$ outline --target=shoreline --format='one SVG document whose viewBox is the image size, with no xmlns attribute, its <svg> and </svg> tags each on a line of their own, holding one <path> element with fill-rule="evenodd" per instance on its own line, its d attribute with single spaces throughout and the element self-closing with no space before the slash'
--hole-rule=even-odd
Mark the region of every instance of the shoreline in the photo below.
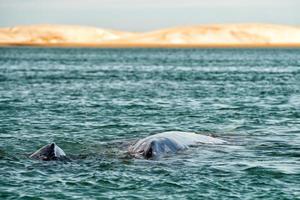
<svg viewBox="0 0 300 200">
<path fill-rule="evenodd" d="M 95 43 L 60 43 L 52 44 L 46 43 L 48 44 L 42 43 L 0 43 L 0 47 L 34 47 L 57 48 L 300 48 L 300 43 L 298 44 L 292 44 L 288 43 L 284 44 L 157 44 L 129 43 L 103 43 L 99 44 Z"/>
</svg>

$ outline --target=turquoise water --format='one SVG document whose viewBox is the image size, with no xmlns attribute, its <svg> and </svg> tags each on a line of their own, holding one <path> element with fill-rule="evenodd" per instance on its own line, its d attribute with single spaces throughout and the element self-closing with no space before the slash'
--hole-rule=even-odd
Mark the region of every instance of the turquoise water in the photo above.
<svg viewBox="0 0 300 200">
<path fill-rule="evenodd" d="M 0 199 L 252 199 L 300 199 L 300 49 L 104 49 L 0 48 Z M 157 161 L 141 160 L 130 158 L 126 153 L 126 145 L 139 138 L 169 130 L 192 131 L 221 138 L 229 142 L 224 145 L 202 145 Z M 54 141 L 72 158 L 70 162 L 56 161 L 45 162 L 28 159 L 28 155 L 40 147 Z"/>
</svg>

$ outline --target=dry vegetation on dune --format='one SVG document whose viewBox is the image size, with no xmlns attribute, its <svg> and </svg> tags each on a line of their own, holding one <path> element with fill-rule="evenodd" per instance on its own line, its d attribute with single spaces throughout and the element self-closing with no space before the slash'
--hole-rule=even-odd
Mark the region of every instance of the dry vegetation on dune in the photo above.
<svg viewBox="0 0 300 200">
<path fill-rule="evenodd" d="M 217 24 L 215 25 L 207 25 L 179 27 L 166 29 L 143 33 L 136 33 L 117 31 L 90 27 L 59 25 L 43 25 L 21 26 L 0 29 L 0 45 L 46 45 L 61 46 L 66 45 L 73 46 L 119 46 L 194 46 L 243 46 L 247 45 L 254 46 L 271 46 L 273 45 L 300 46 L 300 27 L 266 24 Z"/>
</svg>

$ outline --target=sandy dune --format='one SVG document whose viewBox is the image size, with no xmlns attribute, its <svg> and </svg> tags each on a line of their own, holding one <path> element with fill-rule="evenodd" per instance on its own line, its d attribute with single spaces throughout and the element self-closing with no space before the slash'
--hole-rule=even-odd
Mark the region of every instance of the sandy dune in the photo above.
<svg viewBox="0 0 300 200">
<path fill-rule="evenodd" d="M 0 29 L 0 45 L 30 45 L 53 46 L 97 46 L 101 47 L 118 46 L 141 47 L 146 46 L 161 47 L 184 46 L 182 47 L 197 46 L 260 46 L 300 46 L 300 28 L 291 26 L 264 24 L 217 24 L 215 25 L 207 25 L 179 27 L 166 29 L 143 33 L 134 33 L 118 31 L 89 27 L 60 25 L 43 25 L 21 26 Z"/>
<path fill-rule="evenodd" d="M 58 25 L 33 25 L 29 26 L 20 26 L 9 28 L 4 28 L 0 29 L 0 43 L 14 43 L 18 44 L 27 43 L 53 44 L 68 43 L 101 43 L 127 37 L 133 35 L 133 33 L 117 31 L 103 29 L 91 27 L 78 26 Z"/>
</svg>

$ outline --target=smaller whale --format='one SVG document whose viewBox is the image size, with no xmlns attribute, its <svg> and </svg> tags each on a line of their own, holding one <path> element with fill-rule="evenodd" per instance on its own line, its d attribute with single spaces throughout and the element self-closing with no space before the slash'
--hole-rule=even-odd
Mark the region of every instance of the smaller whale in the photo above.
<svg viewBox="0 0 300 200">
<path fill-rule="evenodd" d="M 204 135 L 197 134 L 192 132 L 169 131 L 149 136 L 143 139 L 138 140 L 137 142 L 129 146 L 128 150 L 129 154 L 137 158 L 141 158 L 150 159 L 156 160 L 168 154 L 173 153 L 177 153 L 178 151 L 187 149 L 189 146 L 196 145 L 200 143 L 207 144 L 222 144 L 226 142 L 220 139 Z"/>
<path fill-rule="evenodd" d="M 54 160 L 58 160 L 66 157 L 66 155 L 64 151 L 58 146 L 54 143 L 53 143 L 46 145 L 41 148 L 29 156 L 30 158 L 34 159 L 47 161 Z"/>
</svg>

